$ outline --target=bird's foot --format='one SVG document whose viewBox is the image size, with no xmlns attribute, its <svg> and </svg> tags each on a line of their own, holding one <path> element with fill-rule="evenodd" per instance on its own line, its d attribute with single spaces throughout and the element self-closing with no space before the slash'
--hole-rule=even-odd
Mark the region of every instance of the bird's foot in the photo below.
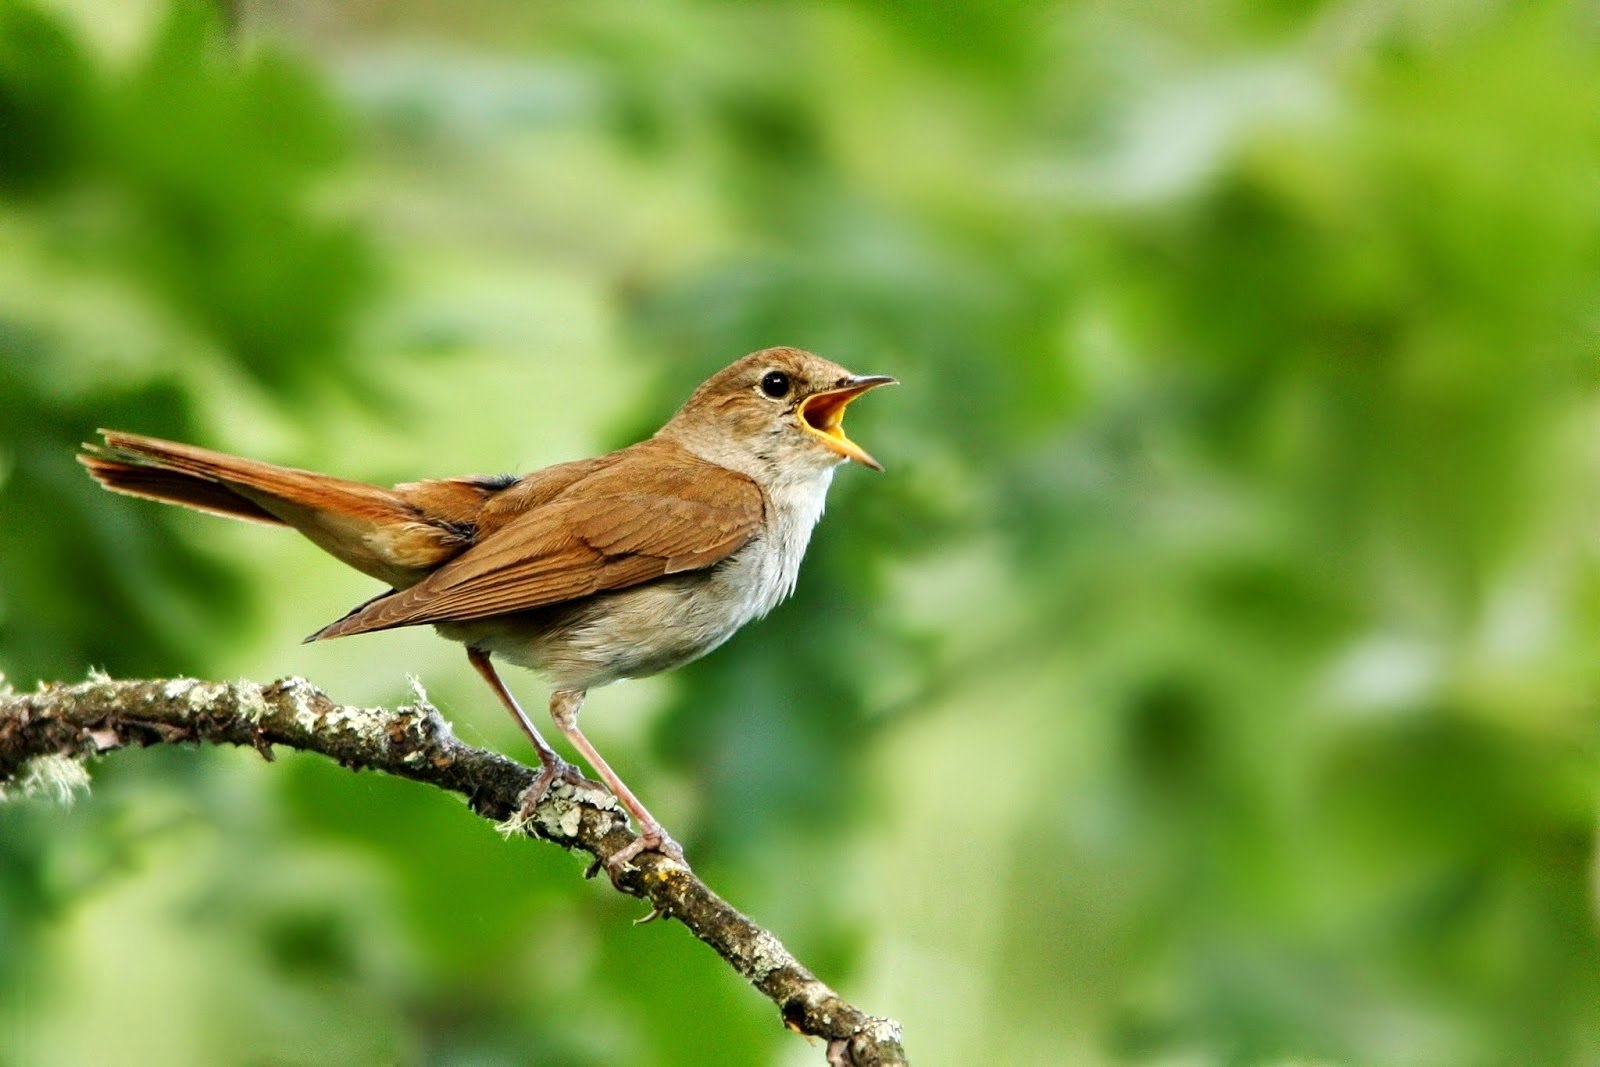
<svg viewBox="0 0 1600 1067">
<path fill-rule="evenodd" d="M 655 851 L 681 864 L 686 864 L 684 854 L 680 845 L 670 837 L 659 823 L 651 823 L 643 827 L 640 835 L 606 860 L 606 865 L 613 878 L 627 864 L 641 853 L 647 851 Z"/>
<path fill-rule="evenodd" d="M 542 763 L 541 768 L 528 788 L 520 795 L 518 811 L 513 818 L 525 822 L 531 819 L 537 807 L 558 779 L 577 785 L 586 782 L 586 778 L 575 765 L 559 759 Z"/>
</svg>

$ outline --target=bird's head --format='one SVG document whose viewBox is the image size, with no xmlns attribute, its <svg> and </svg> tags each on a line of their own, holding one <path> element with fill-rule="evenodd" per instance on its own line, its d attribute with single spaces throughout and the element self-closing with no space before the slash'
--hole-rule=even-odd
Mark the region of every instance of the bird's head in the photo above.
<svg viewBox="0 0 1600 1067">
<path fill-rule="evenodd" d="M 882 465 L 843 433 L 843 412 L 854 399 L 876 387 L 896 382 L 891 376 L 856 376 L 841 366 L 809 352 L 789 347 L 774 347 L 747 355 L 706 380 L 661 431 L 703 458 L 768 482 L 785 477 L 801 477 L 830 469 L 849 459 L 881 472 Z"/>
</svg>

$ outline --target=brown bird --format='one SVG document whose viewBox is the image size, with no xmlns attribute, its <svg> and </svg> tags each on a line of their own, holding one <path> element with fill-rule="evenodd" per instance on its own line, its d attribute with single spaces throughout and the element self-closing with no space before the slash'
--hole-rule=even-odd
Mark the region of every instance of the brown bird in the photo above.
<svg viewBox="0 0 1600 1067">
<path fill-rule="evenodd" d="M 79 459 L 105 488 L 217 514 L 295 528 L 331 555 L 393 587 L 307 638 L 317 640 L 424 623 L 466 646 L 469 660 L 520 724 L 538 751 L 542 770 L 522 800 L 529 812 L 558 776 L 577 774 L 549 745 L 500 680 L 490 656 L 535 669 L 552 683 L 552 719 L 634 817 L 641 836 L 611 859 L 613 870 L 647 848 L 682 859 L 681 850 L 581 732 L 577 719 L 588 690 L 622 678 L 646 676 L 684 664 L 716 648 L 744 624 L 767 613 L 794 590 L 800 563 L 836 466 L 849 459 L 881 471 L 882 467 L 841 429 L 844 410 L 854 398 L 894 378 L 857 376 L 809 352 L 779 346 L 745 356 L 707 380 L 653 437 L 605 456 L 560 464 L 522 476 L 470 476 L 399 484 L 391 489 L 118 431 L 101 431 L 105 445 L 86 444 Z"/>
</svg>

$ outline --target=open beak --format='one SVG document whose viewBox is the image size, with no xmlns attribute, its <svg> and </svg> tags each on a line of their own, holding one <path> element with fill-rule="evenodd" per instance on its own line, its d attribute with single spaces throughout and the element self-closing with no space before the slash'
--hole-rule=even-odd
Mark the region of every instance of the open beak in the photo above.
<svg viewBox="0 0 1600 1067">
<path fill-rule="evenodd" d="M 797 414 L 802 427 L 819 438 L 824 445 L 839 455 L 880 472 L 884 469 L 880 463 L 846 436 L 842 428 L 842 422 L 845 409 L 857 397 L 879 386 L 897 384 L 895 377 L 881 376 L 855 376 L 840 387 L 810 395 L 800 403 Z"/>
</svg>

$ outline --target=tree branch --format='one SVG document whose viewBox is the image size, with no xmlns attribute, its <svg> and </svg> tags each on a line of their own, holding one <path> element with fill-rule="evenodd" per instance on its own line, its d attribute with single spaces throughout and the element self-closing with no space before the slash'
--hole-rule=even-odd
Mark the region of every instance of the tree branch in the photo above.
<svg viewBox="0 0 1600 1067">
<path fill-rule="evenodd" d="M 264 685 L 247 681 L 225 684 L 188 679 L 121 681 L 97 678 L 77 685 L 47 684 L 30 694 L 13 693 L 0 675 L 0 797 L 37 786 L 84 780 L 81 765 L 91 757 L 128 746 L 183 742 L 249 745 L 271 760 L 273 744 L 322 754 L 353 770 L 370 769 L 404 777 L 464 795 L 474 812 L 507 828 L 594 857 L 591 874 L 635 837 L 610 794 L 599 783 L 557 781 L 526 821 L 512 819 L 535 772 L 503 756 L 462 743 L 419 688 L 416 703 L 393 710 L 340 706 L 304 679 L 291 678 Z M 906 1063 L 899 1023 L 866 1013 L 846 1002 L 802 966 L 774 935 L 752 922 L 712 891 L 688 867 L 649 851 L 612 878 L 618 890 L 649 900 L 658 915 L 677 919 L 777 1006 L 790 1029 L 826 1040 L 828 1062 L 856 1067 L 890 1067 Z"/>
</svg>

